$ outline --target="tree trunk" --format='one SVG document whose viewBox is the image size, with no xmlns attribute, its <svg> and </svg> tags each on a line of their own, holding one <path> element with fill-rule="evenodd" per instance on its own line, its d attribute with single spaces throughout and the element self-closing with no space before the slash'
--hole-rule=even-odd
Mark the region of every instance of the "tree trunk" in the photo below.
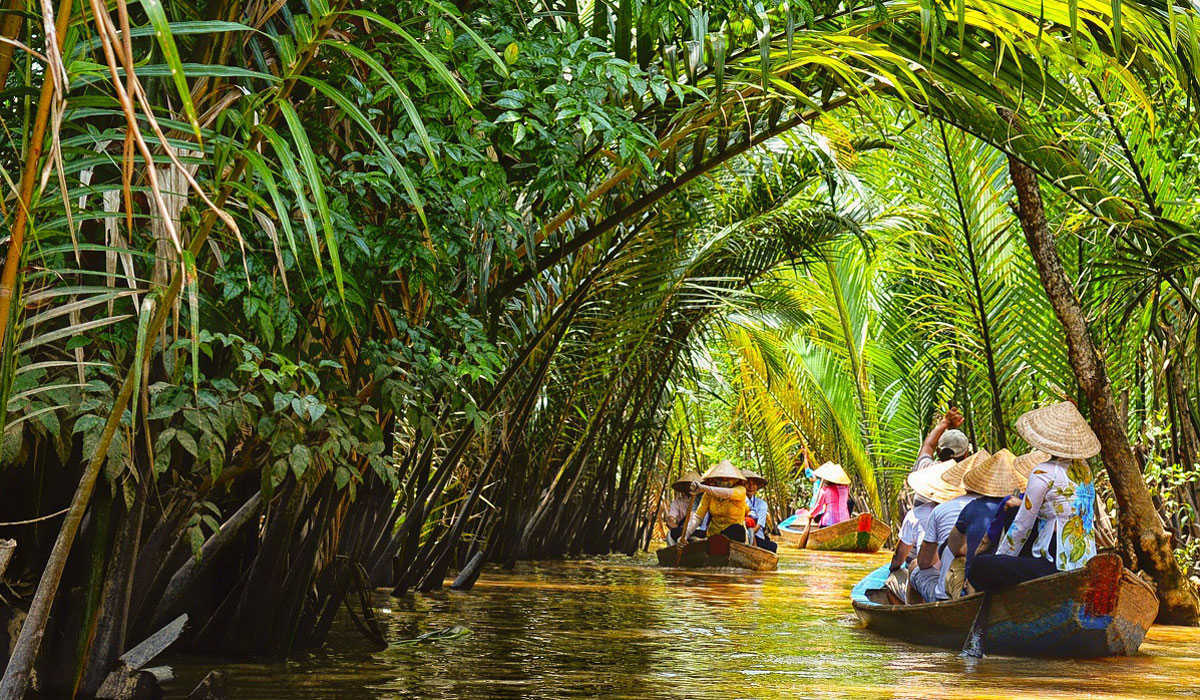
<svg viewBox="0 0 1200 700">
<path fill-rule="evenodd" d="M 1117 409 L 1104 361 L 1089 331 L 1082 307 L 1063 268 L 1047 224 L 1035 172 L 1024 163 L 1009 156 L 1009 170 L 1018 201 L 1018 216 L 1048 298 L 1065 331 L 1070 361 L 1080 387 L 1087 400 L 1091 424 L 1102 445 L 1101 455 L 1116 497 L 1119 509 L 1118 523 L 1126 545 L 1122 553 L 1128 564 L 1141 567 L 1156 581 L 1160 607 L 1158 621 L 1162 623 L 1195 625 L 1200 619 L 1200 602 L 1174 556 L 1168 535 L 1157 516 L 1151 496 L 1132 452 Z"/>
</svg>

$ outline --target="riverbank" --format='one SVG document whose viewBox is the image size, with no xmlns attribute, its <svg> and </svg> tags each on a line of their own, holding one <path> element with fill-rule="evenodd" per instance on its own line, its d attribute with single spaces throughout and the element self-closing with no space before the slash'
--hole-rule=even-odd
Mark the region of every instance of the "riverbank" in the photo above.
<svg viewBox="0 0 1200 700">
<path fill-rule="evenodd" d="M 298 700 L 332 698 L 612 696 L 662 698 L 695 697 L 1080 697 L 1172 697 L 1200 693 L 1187 682 L 1200 671 L 1200 630 L 1156 626 L 1150 630 L 1140 656 L 1081 662 L 990 657 L 971 665 L 950 652 L 890 641 L 860 628 L 848 603 L 849 587 L 886 556 L 790 551 L 782 552 L 779 572 L 750 576 L 735 573 L 665 570 L 652 566 L 652 555 L 518 564 L 511 572 L 489 566 L 471 594 L 446 592 L 395 599 L 380 592 L 377 602 L 391 642 L 458 624 L 472 629 L 469 635 L 445 641 L 395 646 L 380 652 L 365 650 L 352 629 L 337 632 L 328 651 L 285 663 L 225 665 L 233 697 Z M 168 697 L 181 697 L 214 663 L 211 659 L 171 659 L 180 676 Z"/>
</svg>

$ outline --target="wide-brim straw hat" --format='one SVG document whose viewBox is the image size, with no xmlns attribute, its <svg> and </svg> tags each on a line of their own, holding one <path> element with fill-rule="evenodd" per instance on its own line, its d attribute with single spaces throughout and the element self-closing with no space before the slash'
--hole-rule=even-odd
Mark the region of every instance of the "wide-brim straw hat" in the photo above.
<svg viewBox="0 0 1200 700">
<path fill-rule="evenodd" d="M 692 470 L 688 470 L 681 475 L 679 479 L 672 484 L 673 489 L 685 488 L 691 486 L 692 482 L 697 482 L 701 480 L 701 476 Z"/>
<path fill-rule="evenodd" d="M 743 469 L 741 471 L 747 481 L 756 482 L 760 488 L 768 483 L 768 480 L 764 477 L 753 471 L 748 469 Z"/>
<path fill-rule="evenodd" d="M 729 478 L 741 481 L 746 481 L 745 475 L 728 460 L 723 460 L 712 467 L 701 477 L 700 481 L 706 483 L 711 479 L 720 478 Z"/>
<path fill-rule="evenodd" d="M 907 478 L 907 484 L 918 495 L 935 502 L 942 503 L 953 499 L 965 493 L 961 487 L 950 488 L 942 479 L 942 474 L 947 470 L 958 465 L 953 459 L 933 464 L 923 469 L 911 472 Z"/>
<path fill-rule="evenodd" d="M 1010 496 L 1020 485 L 1020 478 L 1014 468 L 1015 457 L 1008 449 L 1002 449 L 985 460 L 978 461 L 967 470 L 962 477 L 962 485 L 967 491 L 990 497 Z"/>
<path fill-rule="evenodd" d="M 814 471 L 814 475 L 821 479 L 830 483 L 841 485 L 850 485 L 850 479 L 842 467 L 838 464 L 831 462 L 826 462 Z"/>
<path fill-rule="evenodd" d="M 1023 488 L 1028 479 L 1029 475 L 1034 467 L 1049 460 L 1050 454 L 1038 450 L 1034 450 L 1030 452 L 1015 458 L 1013 466 L 1014 470 L 1021 481 L 1021 487 Z"/>
<path fill-rule="evenodd" d="M 1101 450 L 1100 441 L 1073 403 L 1064 401 L 1027 412 L 1018 418 L 1015 427 L 1018 432 L 1032 448 L 1043 451 L 1054 456 L 1070 459 L 1086 459 L 1096 456 Z"/>
</svg>

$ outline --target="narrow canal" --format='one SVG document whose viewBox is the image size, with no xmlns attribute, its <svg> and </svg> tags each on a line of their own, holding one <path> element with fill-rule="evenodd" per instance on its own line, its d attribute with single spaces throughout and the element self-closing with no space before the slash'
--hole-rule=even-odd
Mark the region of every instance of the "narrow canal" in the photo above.
<svg viewBox="0 0 1200 700">
<path fill-rule="evenodd" d="M 971 663 L 952 652 L 890 641 L 860 627 L 847 600 L 852 585 L 887 556 L 789 551 L 781 557 L 779 572 L 758 575 L 661 569 L 653 565 L 653 555 L 518 564 L 511 572 L 489 566 L 472 593 L 445 592 L 394 599 L 381 592 L 377 600 L 390 640 L 399 641 L 457 624 L 472 630 L 470 634 L 434 642 L 396 645 L 379 652 L 366 651 L 349 628 L 331 638 L 329 651 L 286 663 L 221 665 L 212 659 L 171 659 L 180 677 L 171 687 L 182 698 L 208 668 L 224 668 L 234 698 L 279 698 L 538 697 L 595 696 L 641 698 L 719 697 L 724 698 L 827 697 L 866 698 L 926 697 L 1200 697 L 1200 629 L 1153 627 L 1137 657 L 1082 661 L 1062 661 L 991 657 Z"/>
</svg>

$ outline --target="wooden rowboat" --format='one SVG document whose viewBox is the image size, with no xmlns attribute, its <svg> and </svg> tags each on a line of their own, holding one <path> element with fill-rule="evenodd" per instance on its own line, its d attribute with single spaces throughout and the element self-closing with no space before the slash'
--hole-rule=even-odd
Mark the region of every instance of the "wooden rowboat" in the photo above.
<svg viewBox="0 0 1200 700">
<path fill-rule="evenodd" d="M 711 567 L 728 567 L 741 568 L 759 571 L 775 571 L 779 565 L 777 555 L 765 549 L 733 541 L 719 534 L 703 540 L 687 543 L 681 556 L 677 547 L 671 546 L 661 548 L 657 552 L 659 566 L 692 568 Z"/>
<path fill-rule="evenodd" d="M 835 525 L 822 528 L 814 528 L 810 533 L 806 548 L 814 550 L 875 553 L 879 550 L 890 534 L 891 528 L 889 524 L 876 518 L 869 513 L 864 513 Z M 802 522 L 797 528 L 794 521 L 791 525 L 781 524 L 779 528 L 781 541 L 798 547 L 804 527 Z"/>
<path fill-rule="evenodd" d="M 1135 654 L 1157 614 L 1159 604 L 1151 586 L 1123 567 L 1119 556 L 1107 552 L 1093 557 L 1085 567 L 1040 578 L 992 594 L 986 637 L 987 654 L 1084 658 Z M 950 601 L 910 605 L 891 605 L 883 586 L 888 574 L 887 564 L 868 575 L 851 592 L 854 610 L 867 627 L 881 634 L 916 643 L 955 649 L 961 648 L 984 595 L 980 592 Z"/>
</svg>

